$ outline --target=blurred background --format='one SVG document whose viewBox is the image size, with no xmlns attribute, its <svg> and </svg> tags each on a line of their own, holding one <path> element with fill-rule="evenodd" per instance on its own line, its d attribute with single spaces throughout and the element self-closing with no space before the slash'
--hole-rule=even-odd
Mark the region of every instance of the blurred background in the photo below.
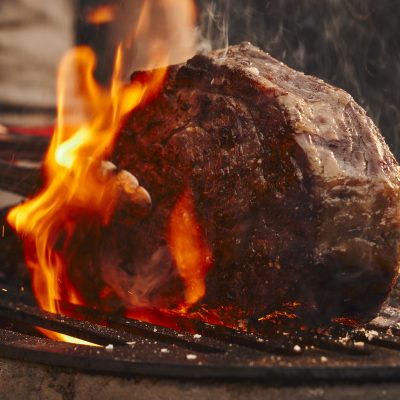
<svg viewBox="0 0 400 400">
<path fill-rule="evenodd" d="M 145 5 L 152 8 L 150 24 L 155 33 L 168 38 L 163 42 L 173 49 L 180 47 L 171 62 L 182 62 L 196 51 L 207 51 L 243 41 L 250 41 L 294 68 L 319 77 L 348 91 L 367 111 L 380 128 L 396 157 L 400 160 L 400 36 L 398 32 L 400 19 L 400 0 L 193 0 L 197 8 L 197 27 L 191 37 L 180 37 L 176 20 L 182 21 L 169 0 L 0 0 L 0 137 L 7 132 L 36 134 L 43 137 L 51 134 L 54 123 L 56 105 L 56 71 L 61 58 L 67 49 L 78 44 L 90 45 L 97 52 L 98 60 L 96 78 L 105 85 L 109 81 L 117 44 L 126 34 L 137 26 L 141 8 Z M 127 58 L 126 79 L 134 70 L 143 68 L 142 55 L 150 43 L 144 38 L 133 43 Z M 17 199 L 0 192 L 0 206 Z"/>
</svg>

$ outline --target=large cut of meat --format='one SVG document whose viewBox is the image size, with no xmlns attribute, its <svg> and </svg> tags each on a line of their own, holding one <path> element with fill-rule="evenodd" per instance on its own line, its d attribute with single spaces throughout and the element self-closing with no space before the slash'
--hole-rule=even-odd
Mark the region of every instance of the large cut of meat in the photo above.
<svg viewBox="0 0 400 400">
<path fill-rule="evenodd" d="M 166 85 L 157 99 L 137 110 L 129 117 L 121 133 L 115 152 L 115 164 L 134 173 L 152 198 L 153 209 L 150 215 L 132 228 L 121 239 L 129 248 L 119 266 L 127 275 L 138 276 L 148 266 L 150 275 L 165 277 L 162 286 L 147 294 L 157 305 L 173 307 L 171 293 L 181 288 L 175 273 L 168 240 L 171 213 L 178 201 L 190 192 L 203 236 L 212 253 L 212 264 L 206 276 L 206 293 L 200 302 L 210 307 L 236 306 L 250 315 L 261 316 L 280 309 L 289 303 L 299 302 L 316 318 L 350 317 L 361 321 L 371 318 L 383 303 L 395 281 L 399 267 L 399 167 L 375 125 L 349 94 L 318 79 L 293 70 L 252 45 L 244 43 L 206 55 L 197 55 L 185 64 L 169 68 Z"/>
</svg>

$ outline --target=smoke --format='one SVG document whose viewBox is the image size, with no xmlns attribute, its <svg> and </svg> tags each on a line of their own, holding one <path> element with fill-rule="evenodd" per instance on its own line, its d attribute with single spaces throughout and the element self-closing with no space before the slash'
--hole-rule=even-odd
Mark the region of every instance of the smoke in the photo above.
<svg viewBox="0 0 400 400">
<path fill-rule="evenodd" d="M 230 0 L 224 2 L 206 1 L 201 4 L 199 9 L 200 11 L 198 17 L 198 52 L 206 52 L 215 49 L 227 48 L 229 44 L 229 20 Z"/>
<path fill-rule="evenodd" d="M 349 92 L 379 126 L 393 152 L 400 160 L 400 94 L 398 89 L 400 82 L 400 36 L 398 32 L 398 16 L 400 12 L 400 2 L 394 0 L 304 0 L 196 0 L 197 10 L 197 30 L 193 34 L 180 22 L 184 19 L 169 6 L 166 13 L 154 3 L 150 26 L 153 37 L 161 36 L 173 52 L 169 63 L 181 62 L 193 54 L 191 46 L 199 52 L 222 48 L 244 41 L 250 41 L 292 67 L 318 77 Z M 78 20 L 77 43 L 89 43 L 100 54 L 97 76 L 101 82 L 106 82 L 111 72 L 113 55 L 117 43 L 138 21 L 145 0 L 119 1 L 120 16 L 115 22 L 104 27 L 91 27 Z M 148 51 L 147 41 L 141 40 L 132 49 L 134 60 L 141 59 L 141 50 Z M 127 68 L 129 73 L 144 67 L 147 62 L 139 64 L 131 63 Z M 177 5 L 185 5 L 190 12 L 190 0 L 171 2 Z M 162 32 L 164 26 L 174 27 L 168 36 Z M 194 44 L 197 35 L 196 47 Z"/>
<path fill-rule="evenodd" d="M 140 0 L 78 0 L 80 13 L 76 26 L 77 33 L 76 43 L 88 45 L 93 48 L 98 56 L 98 64 L 96 72 L 96 79 L 103 83 L 107 83 L 112 73 L 116 49 L 121 46 L 123 55 L 122 64 L 122 77 L 128 80 L 130 75 L 135 71 L 147 70 L 185 62 L 189 58 L 193 57 L 197 50 L 196 9 L 193 0 L 162 0 L 158 1 Z M 107 23 L 96 23 L 104 17 Z M 98 11 L 102 10 L 108 14 L 102 14 Z"/>
<path fill-rule="evenodd" d="M 133 275 L 128 273 L 118 265 L 121 264 L 121 260 L 117 254 L 111 251 L 102 255 L 100 262 L 102 278 L 112 290 L 116 293 L 118 297 L 127 308 L 157 306 L 158 297 L 163 287 L 175 277 L 176 273 L 170 257 L 169 248 L 165 246 L 157 249 L 147 261 L 135 263 L 135 274 Z"/>
<path fill-rule="evenodd" d="M 381 130 L 393 152 L 400 160 L 400 95 L 397 89 L 400 85 L 400 35 L 398 35 L 398 15 L 400 15 L 400 2 L 391 0 L 313 0 L 232 0 L 228 2 L 220 0 L 198 0 L 199 18 L 199 30 L 203 49 L 221 48 L 244 41 L 249 41 L 267 51 L 273 56 L 294 68 L 319 77 L 330 83 L 348 91 L 364 108 Z"/>
</svg>

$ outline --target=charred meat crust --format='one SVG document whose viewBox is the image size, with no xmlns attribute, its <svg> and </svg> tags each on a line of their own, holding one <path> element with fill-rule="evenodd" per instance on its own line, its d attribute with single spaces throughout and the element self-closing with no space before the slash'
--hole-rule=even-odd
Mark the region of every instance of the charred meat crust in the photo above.
<svg viewBox="0 0 400 400">
<path fill-rule="evenodd" d="M 252 315 L 261 315 L 278 309 L 288 302 L 301 302 L 314 318 L 349 317 L 365 321 L 375 314 L 388 294 L 398 273 L 399 257 L 399 168 L 378 130 L 349 94 L 318 79 L 293 70 L 252 45 L 245 43 L 206 55 L 198 55 L 183 65 L 171 67 L 165 87 L 158 98 L 132 114 L 123 128 L 115 150 L 115 163 L 132 172 L 151 195 L 153 206 L 152 214 L 129 232 L 129 251 L 124 266 L 131 274 L 160 248 L 167 248 L 166 231 L 171 210 L 184 189 L 190 188 L 194 196 L 197 213 L 213 255 L 213 266 L 207 276 L 207 293 L 201 302 L 211 307 L 234 304 Z M 168 305 L 172 298 L 168 297 L 159 304 Z"/>
</svg>

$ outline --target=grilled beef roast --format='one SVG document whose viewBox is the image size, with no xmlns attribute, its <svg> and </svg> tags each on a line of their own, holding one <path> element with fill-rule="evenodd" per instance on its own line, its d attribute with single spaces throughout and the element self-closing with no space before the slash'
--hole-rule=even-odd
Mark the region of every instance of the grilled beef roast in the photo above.
<svg viewBox="0 0 400 400">
<path fill-rule="evenodd" d="M 151 274 L 165 274 L 161 290 L 146 294 L 157 304 L 173 306 L 167 287 L 179 287 L 173 265 L 168 236 L 171 214 L 176 204 L 185 194 L 190 193 L 204 239 L 212 253 L 212 265 L 206 276 L 206 292 L 200 303 L 212 308 L 233 305 L 252 315 L 261 316 L 295 302 L 301 303 L 311 316 L 321 319 L 347 316 L 363 322 L 374 316 L 386 298 L 398 274 L 400 222 L 399 207 L 399 167 L 376 126 L 349 94 L 314 77 L 295 71 L 254 46 L 245 43 L 206 55 L 197 55 L 185 64 L 170 68 L 165 86 L 157 99 L 137 110 L 125 122 L 113 156 L 118 166 L 132 172 L 151 195 L 154 209 L 149 216 L 127 232 L 122 240 L 130 245 L 120 265 L 128 276 L 134 276 L 150 265 Z"/>
</svg>

